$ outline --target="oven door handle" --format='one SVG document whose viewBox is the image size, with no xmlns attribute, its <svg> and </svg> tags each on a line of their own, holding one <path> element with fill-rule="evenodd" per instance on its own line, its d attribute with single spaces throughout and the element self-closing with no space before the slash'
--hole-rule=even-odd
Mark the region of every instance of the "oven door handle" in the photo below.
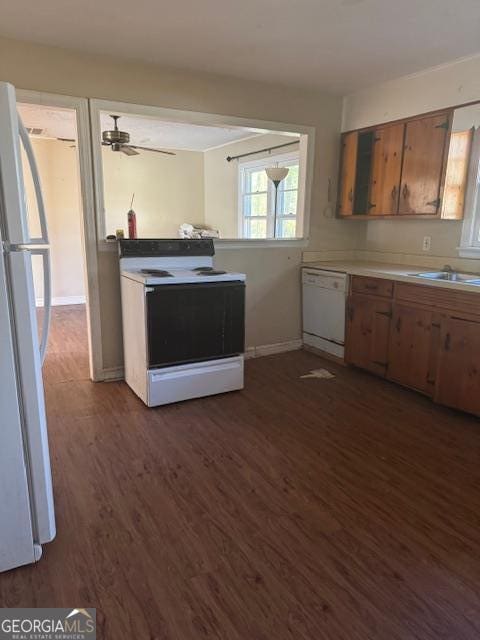
<svg viewBox="0 0 480 640">
<path fill-rule="evenodd" d="M 145 286 L 145 294 L 155 294 L 164 291 L 164 287 L 174 287 L 176 291 L 183 290 L 189 290 L 201 288 L 225 288 L 240 287 L 245 288 L 245 282 L 240 280 L 233 280 L 231 281 L 198 282 L 182 283 L 178 284 L 174 283 L 167 283 L 155 285 L 149 285 Z"/>
</svg>

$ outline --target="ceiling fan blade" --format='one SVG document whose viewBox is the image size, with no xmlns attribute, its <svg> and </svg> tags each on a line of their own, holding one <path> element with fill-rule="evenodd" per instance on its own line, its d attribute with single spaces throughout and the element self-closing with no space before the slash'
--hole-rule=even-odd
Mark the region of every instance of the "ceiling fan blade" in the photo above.
<svg viewBox="0 0 480 640">
<path fill-rule="evenodd" d="M 176 153 L 169 151 L 162 150 L 145 147 L 141 146 L 133 145 L 129 145 L 131 149 L 136 149 L 145 151 L 149 151 L 159 153 L 175 156 L 177 154 Z"/>
<path fill-rule="evenodd" d="M 128 145 L 122 145 L 120 149 L 121 152 L 128 156 L 140 155 L 139 154 L 139 152 L 135 150 L 135 149 Z"/>
</svg>

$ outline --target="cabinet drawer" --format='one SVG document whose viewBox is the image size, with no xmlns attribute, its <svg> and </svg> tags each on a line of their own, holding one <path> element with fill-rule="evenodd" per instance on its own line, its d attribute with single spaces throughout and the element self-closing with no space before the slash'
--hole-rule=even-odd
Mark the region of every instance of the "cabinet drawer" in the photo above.
<svg viewBox="0 0 480 640">
<path fill-rule="evenodd" d="M 352 279 L 352 292 L 378 296 L 389 298 L 393 297 L 393 282 L 389 280 L 359 276 L 354 276 Z"/>
<path fill-rule="evenodd" d="M 480 315 L 480 293 L 468 292 L 464 291 L 425 285 L 420 285 L 405 283 L 397 283 L 395 298 L 399 301 L 419 304 L 441 310 L 449 310 L 461 314 L 476 315 Z"/>
</svg>

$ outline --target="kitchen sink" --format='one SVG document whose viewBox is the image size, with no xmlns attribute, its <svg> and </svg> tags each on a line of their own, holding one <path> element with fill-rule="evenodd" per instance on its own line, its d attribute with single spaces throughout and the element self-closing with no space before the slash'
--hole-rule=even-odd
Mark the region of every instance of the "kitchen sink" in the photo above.
<svg viewBox="0 0 480 640">
<path fill-rule="evenodd" d="M 436 272 L 425 272 L 410 274 L 415 277 L 424 278 L 422 279 L 438 280 L 471 284 L 480 286 L 480 276 L 473 274 L 463 273 L 452 271 L 438 271 Z"/>
</svg>

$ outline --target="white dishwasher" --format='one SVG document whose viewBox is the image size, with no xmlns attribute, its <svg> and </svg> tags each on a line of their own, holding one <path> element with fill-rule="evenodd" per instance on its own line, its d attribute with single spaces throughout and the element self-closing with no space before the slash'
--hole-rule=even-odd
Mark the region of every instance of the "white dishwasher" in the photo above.
<svg viewBox="0 0 480 640">
<path fill-rule="evenodd" d="M 346 298 L 348 290 L 348 277 L 345 273 L 302 267 L 303 304 L 303 343 L 341 358 L 344 358 L 345 330 L 345 316 Z"/>
</svg>

